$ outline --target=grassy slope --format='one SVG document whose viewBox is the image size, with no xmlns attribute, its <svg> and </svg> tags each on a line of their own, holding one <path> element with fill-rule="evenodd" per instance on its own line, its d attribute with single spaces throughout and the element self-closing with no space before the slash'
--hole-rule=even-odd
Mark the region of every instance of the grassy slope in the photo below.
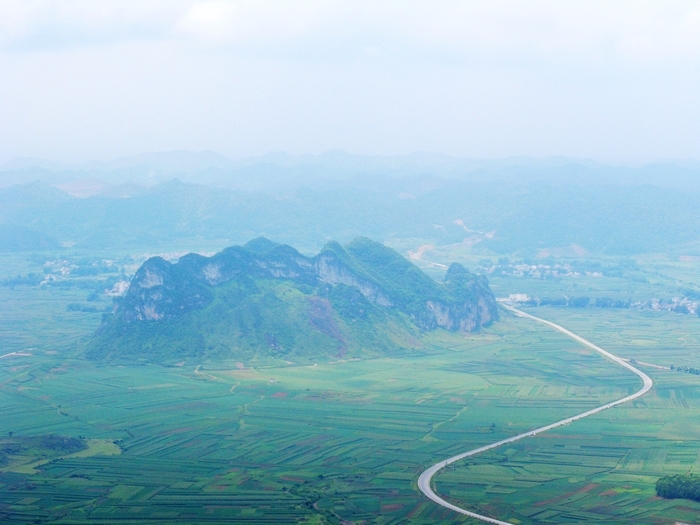
<svg viewBox="0 0 700 525">
<path fill-rule="evenodd" d="M 346 286 L 323 288 L 319 290 L 285 281 L 241 279 L 213 288 L 214 301 L 204 309 L 190 312 L 181 318 L 172 321 L 133 323 L 125 328 L 114 322 L 106 326 L 88 346 L 88 357 L 93 358 L 112 358 L 116 356 L 171 364 L 185 360 L 201 362 L 206 354 L 207 359 L 240 361 L 280 359 L 307 361 L 321 358 L 369 356 L 396 352 L 420 346 L 417 340 L 418 332 L 402 314 L 384 311 L 372 305 L 354 289 Z"/>
</svg>

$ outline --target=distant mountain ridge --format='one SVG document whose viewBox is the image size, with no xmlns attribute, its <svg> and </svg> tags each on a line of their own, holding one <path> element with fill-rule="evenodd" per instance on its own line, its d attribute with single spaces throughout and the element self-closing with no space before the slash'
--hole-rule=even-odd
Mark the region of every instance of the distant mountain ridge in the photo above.
<svg viewBox="0 0 700 525">
<path fill-rule="evenodd" d="M 700 165 L 692 162 L 650 165 L 639 168 L 614 167 L 567 158 L 478 160 L 423 153 L 391 157 L 362 156 L 333 151 L 316 156 L 275 153 L 236 162 L 211 152 L 176 152 L 147 154 L 79 167 L 82 171 L 51 171 L 39 167 L 16 171 L 0 171 L 0 223 L 25 227 L 79 249 L 169 250 L 175 245 L 191 249 L 216 249 L 264 234 L 308 251 L 319 249 L 328 238 L 346 242 L 361 234 L 392 242 L 414 239 L 420 244 L 446 245 L 464 242 L 486 255 L 517 253 L 527 257 L 576 244 L 590 253 L 625 255 L 673 250 L 688 255 L 700 255 Z M 494 234 L 477 240 L 465 229 Z M 26 167 L 34 161 L 25 159 L 13 166 Z M 17 186 L 14 180 L 41 180 Z"/>
<path fill-rule="evenodd" d="M 0 189 L 0 224 L 17 225 L 44 234 L 77 249 L 104 249 L 158 251 L 218 249 L 258 236 L 272 237 L 308 252 L 319 250 L 328 238 L 345 243 L 363 234 L 392 243 L 413 239 L 418 244 L 440 245 L 474 241 L 471 230 L 494 233 L 479 240 L 475 248 L 485 255 L 519 253 L 530 258 L 542 251 L 576 244 L 590 253 L 624 255 L 674 250 L 681 254 L 700 255 L 700 193 L 646 185 L 632 186 L 595 185 L 573 186 L 546 184 L 519 186 L 429 178 L 397 180 L 376 177 L 365 180 L 365 187 L 332 185 L 315 189 L 306 187 L 272 193 L 233 191 L 173 181 L 146 188 L 125 185 L 111 189 L 111 193 L 85 198 L 73 197 L 55 187 L 39 182 Z"/>
<path fill-rule="evenodd" d="M 183 358 L 214 359 L 248 359 L 264 357 L 310 357 L 382 355 L 420 346 L 420 333 L 437 329 L 468 332 L 480 329 L 498 319 L 497 305 L 485 277 L 474 275 L 458 264 L 451 265 L 443 283 L 436 282 L 395 251 L 369 239 L 359 238 L 345 246 L 330 241 L 316 257 L 306 257 L 290 246 L 277 244 L 259 237 L 243 246 L 230 247 L 211 257 L 189 254 L 172 264 L 156 256 L 146 261 L 136 273 L 126 295 L 113 316 L 109 317 L 88 347 L 87 355 L 94 359 L 140 358 L 161 363 Z"/>
<path fill-rule="evenodd" d="M 510 184 L 553 182 L 561 184 L 653 184 L 668 187 L 698 187 L 700 183 L 700 162 L 690 160 L 657 162 L 638 167 L 607 165 L 597 161 L 559 156 L 536 158 L 523 156 L 498 159 L 467 158 L 420 151 L 405 155 L 384 156 L 354 154 L 338 150 L 328 151 L 318 155 L 293 155 L 283 152 L 273 152 L 263 155 L 240 159 L 231 159 L 216 152 L 176 150 L 165 152 L 152 152 L 106 161 L 92 161 L 84 163 L 59 163 L 31 157 L 14 159 L 0 166 L 0 187 L 40 180 L 56 185 L 79 179 L 97 179 L 112 185 L 128 183 L 148 186 L 178 178 L 186 182 L 230 189 L 267 190 L 302 184 L 314 184 L 321 180 L 346 180 L 360 177 L 377 176 L 395 178 L 426 176 L 474 181 L 504 181 Z"/>
</svg>

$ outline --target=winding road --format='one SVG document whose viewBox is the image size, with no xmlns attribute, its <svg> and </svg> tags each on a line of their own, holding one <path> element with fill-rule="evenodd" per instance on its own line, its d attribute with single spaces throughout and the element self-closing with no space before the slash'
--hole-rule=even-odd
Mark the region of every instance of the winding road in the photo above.
<svg viewBox="0 0 700 525">
<path fill-rule="evenodd" d="M 557 324 L 531 315 L 502 302 L 503 306 L 519 317 L 528 318 L 551 327 L 599 353 L 629 370 L 641 378 L 643 382 L 642 388 L 633 394 L 585 412 L 533 430 L 487 445 L 454 456 L 434 464 L 422 473 L 418 480 L 418 487 L 422 493 L 437 504 L 461 514 L 489 523 L 500 525 L 514 525 L 507 522 L 466 510 L 443 499 L 433 490 L 431 481 L 435 474 L 445 467 L 460 460 L 509 444 L 576 421 L 638 398 L 647 393 L 653 387 L 653 382 L 650 377 L 621 358 L 616 356 Z"/>
</svg>

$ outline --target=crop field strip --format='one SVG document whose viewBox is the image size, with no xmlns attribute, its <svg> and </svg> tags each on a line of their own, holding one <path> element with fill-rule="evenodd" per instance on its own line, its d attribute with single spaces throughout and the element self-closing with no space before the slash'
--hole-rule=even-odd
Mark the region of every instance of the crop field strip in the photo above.
<svg viewBox="0 0 700 525">
<path fill-rule="evenodd" d="M 616 407 L 616 411 L 623 412 L 617 419 L 601 414 L 585 421 L 585 428 L 562 427 L 549 436 L 543 434 L 534 442 L 516 444 L 523 450 L 538 450 L 542 452 L 503 460 L 503 456 L 496 453 L 470 459 L 469 465 L 445 472 L 440 483 L 449 495 L 461 501 L 490 501 L 489 508 L 494 515 L 516 517 L 522 523 L 598 523 L 604 520 L 609 523 L 666 523 L 670 518 L 692 524 L 700 512 L 700 505 L 694 502 L 661 500 L 654 497 L 653 487 L 656 479 L 670 472 L 697 471 L 700 467 L 700 424 L 699 381 L 671 371 L 649 369 L 647 373 L 655 377 L 655 391 L 627 406 Z M 578 475 L 559 465 L 567 461 L 560 456 L 564 447 L 572 449 L 572 454 L 596 460 L 603 455 L 620 458 L 619 462 L 598 472 Z M 664 343 L 670 337 L 677 337 L 678 332 L 664 330 L 664 315 L 652 319 Z M 530 488 L 516 488 L 511 467 L 526 468 L 518 479 L 532 484 Z M 688 400 L 679 404 L 668 392 L 689 392 Z M 556 498 L 556 494 L 568 494 L 577 486 L 590 488 L 574 496 Z M 607 446 L 583 447 L 583 442 L 601 441 Z M 541 479 L 529 471 L 534 467 L 551 478 Z M 569 312 L 559 312 L 561 318 L 569 319 Z M 682 319 L 692 326 L 698 320 Z M 622 311 L 619 316 L 626 320 L 630 316 Z M 465 485 L 469 485 L 469 493 L 464 492 Z M 556 500 L 550 505 L 547 498 Z M 605 337 L 598 330 L 597 337 Z"/>
<path fill-rule="evenodd" d="M 602 472 L 615 469 L 618 460 L 626 454 L 628 450 L 621 447 L 618 456 L 608 455 L 610 461 L 607 465 L 596 453 L 590 456 L 573 451 L 569 454 L 547 454 L 544 459 L 541 454 L 532 454 L 508 459 L 508 473 L 502 468 L 479 468 L 478 464 L 469 467 L 472 479 L 479 479 L 478 484 L 471 484 L 468 493 L 464 489 L 450 491 L 450 495 L 455 498 L 476 497 L 481 501 L 489 501 L 494 512 L 503 512 L 506 508 L 511 512 L 516 512 L 520 521 L 523 517 L 534 517 L 545 520 L 541 513 L 549 513 L 552 523 L 561 522 L 561 514 L 566 510 L 566 506 L 555 506 L 553 501 L 542 510 L 542 500 L 532 505 L 514 499 L 510 506 L 506 503 L 508 495 L 520 493 L 524 489 L 534 492 L 533 488 L 547 486 L 546 495 L 559 493 L 564 495 L 562 503 L 579 506 L 584 504 L 585 492 L 567 496 L 567 490 L 570 486 L 566 476 L 590 477 Z M 624 506 L 620 498 L 612 499 L 608 493 L 605 503 L 610 508 L 605 514 L 611 514 L 610 510 Z M 626 497 L 628 501 L 637 501 L 641 503 L 645 498 L 634 498 Z M 648 509 L 641 510 L 637 507 L 639 514 L 648 514 Z M 503 458 L 483 458 L 497 461 Z M 595 518 L 589 515 L 589 519 L 595 522 Z M 596 519 L 601 520 L 600 512 Z M 566 470 L 566 474 L 561 474 L 562 470 Z M 558 476 L 553 472 L 560 472 Z"/>
<path fill-rule="evenodd" d="M 698 317 L 680 315 L 672 313 L 620 312 L 616 315 L 618 319 L 613 322 L 606 319 L 603 312 L 593 311 L 587 314 L 587 319 L 583 319 L 581 313 L 571 312 L 558 312 L 554 314 L 583 333 L 598 333 L 610 338 L 610 348 L 625 356 L 666 366 L 675 365 L 684 365 L 693 366 L 700 362 L 700 321 Z M 639 329 L 631 326 L 636 320 L 640 325 Z M 640 317 L 644 322 L 639 322 Z"/>
<path fill-rule="evenodd" d="M 0 312 L 0 338 L 14 350 L 30 349 L 34 358 L 0 361 L 0 410 L 12 409 L 9 419 L 0 423 L 0 431 L 31 432 L 33 416 L 41 420 L 41 432 L 123 439 L 121 456 L 66 459 L 47 464 L 36 476 L 0 473 L 0 485 L 14 478 L 12 506 L 27 509 L 22 520 L 61 518 L 64 523 L 115 522 L 125 523 L 168 522 L 180 511 L 178 522 L 229 522 L 228 517 L 240 523 L 283 523 L 312 518 L 315 511 L 306 505 L 310 500 L 351 520 L 365 519 L 378 523 L 433 523 L 451 516 L 418 499 L 410 486 L 419 465 L 433 456 L 458 452 L 465 441 L 477 444 L 509 435 L 541 418 L 580 411 L 625 391 L 624 377 L 604 377 L 608 371 L 576 355 L 576 361 L 537 362 L 571 350 L 571 345 L 527 329 L 499 327 L 492 333 L 464 342 L 436 333 L 434 354 L 392 383 L 393 372 L 379 364 L 382 381 L 367 380 L 373 373 L 357 374 L 357 380 L 322 369 L 328 380 L 310 370 L 302 382 L 271 371 L 279 383 L 271 386 L 243 380 L 232 397 L 229 388 L 241 381 L 222 375 L 223 384 L 193 378 L 191 370 L 153 370 L 143 366 L 120 370 L 94 369 L 68 359 L 44 357 L 44 351 L 64 348 L 98 326 L 99 314 L 66 312 L 67 303 L 85 300 L 86 291 L 57 290 L 47 292 L 0 289 L 0 297 L 31 320 L 8 317 L 9 307 Z M 627 510 L 638 505 L 638 512 L 623 522 L 654 523 L 654 515 L 691 523 L 699 509 L 682 510 L 683 502 L 652 502 L 649 489 L 659 474 L 697 468 L 697 452 L 697 378 L 649 370 L 659 387 L 653 398 L 640 403 L 647 417 L 631 406 L 624 417 L 634 416 L 625 427 L 605 418 L 578 431 L 541 439 L 543 447 L 507 452 L 509 461 L 496 460 L 495 468 L 514 476 L 508 488 L 495 482 L 479 486 L 480 476 L 468 476 L 479 487 L 503 498 L 500 504 L 521 507 L 540 502 L 530 523 L 608 522 L 610 501 Z M 646 312 L 598 312 L 593 309 L 582 312 L 556 311 L 556 315 L 579 317 L 579 328 L 620 335 L 615 353 L 653 362 L 661 348 L 665 364 L 698 365 L 697 329 L 677 316 Z M 580 279 L 581 288 L 593 287 L 598 294 L 627 293 L 632 289 L 625 279 Z M 325 418 L 329 407 L 354 419 L 346 423 L 334 417 L 315 425 L 312 418 L 301 418 L 295 428 L 290 413 L 305 414 L 313 404 L 313 417 Z M 581 458 L 575 478 L 562 477 L 555 467 L 558 460 L 573 464 Z M 162 477 L 138 489 L 144 469 L 155 469 L 163 461 Z M 402 417 L 412 419 L 409 432 L 397 434 L 393 428 Z M 373 466 L 371 452 L 379 450 L 393 462 Z M 620 391 L 602 385 L 586 390 L 599 373 L 601 383 L 619 382 Z M 390 425 L 379 432 L 369 432 L 366 425 L 379 425 L 384 412 Z M 561 292 L 561 282 L 532 282 L 533 288 L 551 285 L 551 293 Z M 10 277 L 26 267 L 26 260 L 4 268 Z M 445 474 L 455 478 L 454 491 L 465 487 L 457 469 Z M 31 364 L 31 372 L 5 374 L 9 368 Z M 523 281 L 498 279 L 496 285 L 517 288 Z M 198 498 L 211 495 L 208 509 L 196 508 Z M 654 287 L 635 284 L 641 295 L 653 293 Z M 274 453 L 285 450 L 284 464 L 277 465 Z M 531 498 L 525 487 L 535 487 L 539 500 Z M 0 496 L 0 515 L 6 511 L 6 496 Z M 60 503 L 82 497 L 71 509 Z M 363 413 L 374 405 L 385 405 L 368 416 Z M 285 418 L 285 429 L 276 428 L 276 419 Z M 406 415 L 390 414 L 393 403 Z M 652 443 L 654 453 L 644 452 L 643 443 Z M 662 331 L 678 332 L 679 338 L 660 335 Z M 312 485 L 302 496 L 291 492 Z M 280 507 L 271 496 L 287 498 Z M 185 510 L 178 507 L 178 499 L 188 502 Z M 37 489 L 49 499 L 36 500 Z M 442 357 L 445 350 L 455 353 L 454 358 Z M 50 372 L 51 367 L 68 368 L 62 372 Z M 310 491 L 328 495 L 318 500 Z M 560 501 L 553 497 L 576 492 Z M 580 446 L 593 440 L 601 446 Z M 360 391 L 375 391 L 371 399 Z M 356 467 L 366 458 L 368 467 Z M 170 383 L 177 387 L 153 387 Z M 418 412 L 406 412 L 414 404 Z"/>
<path fill-rule="evenodd" d="M 65 459 L 45 465 L 38 474 L 27 476 L 6 472 L 0 475 L 0 517 L 7 523 L 30 523 L 40 515 L 59 523 L 161 523 L 171 521 L 198 523 L 293 523 L 301 519 L 311 523 L 318 512 L 334 513 L 346 519 L 388 523 L 430 523 L 451 518 L 448 513 L 423 503 L 410 484 L 423 464 L 436 455 L 445 456 L 461 451 L 466 440 L 476 446 L 579 410 L 579 400 L 598 403 L 627 392 L 622 375 L 611 378 L 623 387 L 617 390 L 601 385 L 588 390 L 580 384 L 596 374 L 610 372 L 593 358 L 578 355 L 558 373 L 553 365 L 546 373 L 536 373 L 532 355 L 549 355 L 571 344 L 509 321 L 502 331 L 469 341 L 451 340 L 451 349 L 421 359 L 368 361 L 306 367 L 258 369 L 257 379 L 245 379 L 204 367 L 220 380 L 199 378 L 192 370 L 153 367 L 93 368 L 78 361 L 39 355 L 0 363 L 0 408 L 21 405 L 6 422 L 24 432 L 30 431 L 34 412 L 44 421 L 41 431 L 121 440 L 122 455 Z M 547 488 L 554 483 L 570 484 L 550 471 L 549 452 L 517 456 L 522 463 L 515 487 L 491 486 L 501 498 L 518 496 L 519 486 L 541 486 L 526 479 L 535 472 Z M 577 453 L 591 461 L 580 466 L 580 479 L 610 465 L 619 455 L 605 447 L 597 449 L 571 449 L 557 457 L 575 463 Z M 562 502 L 563 512 L 579 516 L 571 503 Z M 9 370 L 29 363 L 32 374 Z M 624 476 L 634 476 L 638 463 L 631 462 Z M 497 372 L 478 377 L 490 363 Z M 500 368 L 502 361 L 515 359 L 512 368 Z M 516 340 L 520 331 L 526 344 L 521 350 Z M 676 389 L 693 388 L 682 379 Z M 603 441 L 621 434 L 606 431 Z M 534 365 L 521 368 L 519 360 Z M 55 405 L 70 416 L 59 415 Z M 672 506 L 668 512 L 683 515 Z M 671 396 L 663 403 L 677 403 Z"/>
<path fill-rule="evenodd" d="M 409 474 L 403 477 L 407 478 L 405 479 L 410 479 L 411 475 L 412 474 Z M 182 465 L 181 462 L 178 466 L 178 469 L 182 469 Z M 62 463 L 66 463 L 64 462 L 66 461 L 62 462 Z M 397 477 L 395 476 L 394 476 L 392 477 Z"/>
<path fill-rule="evenodd" d="M 84 301 L 88 292 L 84 290 L 63 289 L 45 290 L 24 286 L 13 289 L 0 286 L 0 303 L 5 305 L 0 310 L 0 355 L 14 351 L 26 351 L 43 353 L 47 350 L 64 349 L 85 337 L 99 326 L 101 313 L 72 312 L 67 311 L 67 306 L 72 303 Z M 102 308 L 108 303 L 99 303 Z"/>
<path fill-rule="evenodd" d="M 610 408 L 636 400 L 650 391 L 653 385 L 653 380 L 637 368 L 566 329 L 550 321 L 544 320 L 505 304 L 505 308 L 519 317 L 528 319 L 550 327 L 570 337 L 590 349 L 595 351 L 624 368 L 629 370 L 642 379 L 643 385 L 640 389 L 624 397 L 572 417 L 566 418 L 507 439 L 493 442 L 483 447 L 474 449 L 458 454 L 431 466 L 422 473 L 418 481 L 418 487 L 427 497 L 443 507 L 481 521 L 502 525 L 507 525 L 512 522 L 507 522 L 454 505 L 437 495 L 433 488 L 433 477 L 446 467 L 480 454 L 491 451 L 509 444 L 518 442 L 524 439 L 537 436 L 541 433 L 550 431 L 572 423 L 580 419 L 595 415 Z M 518 524 L 521 520 L 516 520 Z"/>
</svg>

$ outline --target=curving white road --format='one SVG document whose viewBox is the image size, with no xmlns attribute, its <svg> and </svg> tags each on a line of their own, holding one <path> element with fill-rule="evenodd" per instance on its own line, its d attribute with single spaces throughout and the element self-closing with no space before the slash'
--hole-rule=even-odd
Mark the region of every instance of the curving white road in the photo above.
<svg viewBox="0 0 700 525">
<path fill-rule="evenodd" d="M 446 501 L 436 494 L 431 485 L 431 480 L 436 473 L 445 467 L 462 459 L 479 454 L 486 451 L 565 425 L 643 396 L 652 388 L 653 382 L 650 377 L 627 362 L 570 331 L 552 322 L 534 316 L 517 309 L 507 304 L 501 303 L 504 307 L 513 312 L 516 316 L 528 318 L 551 327 L 561 332 L 584 345 L 598 352 L 621 366 L 626 368 L 641 378 L 643 382 L 642 388 L 633 394 L 591 410 L 533 430 L 478 448 L 454 456 L 433 465 L 423 472 L 418 480 L 418 487 L 423 494 L 436 503 L 444 507 L 464 515 L 489 523 L 500 525 L 514 525 L 510 523 L 469 511 Z"/>
</svg>

